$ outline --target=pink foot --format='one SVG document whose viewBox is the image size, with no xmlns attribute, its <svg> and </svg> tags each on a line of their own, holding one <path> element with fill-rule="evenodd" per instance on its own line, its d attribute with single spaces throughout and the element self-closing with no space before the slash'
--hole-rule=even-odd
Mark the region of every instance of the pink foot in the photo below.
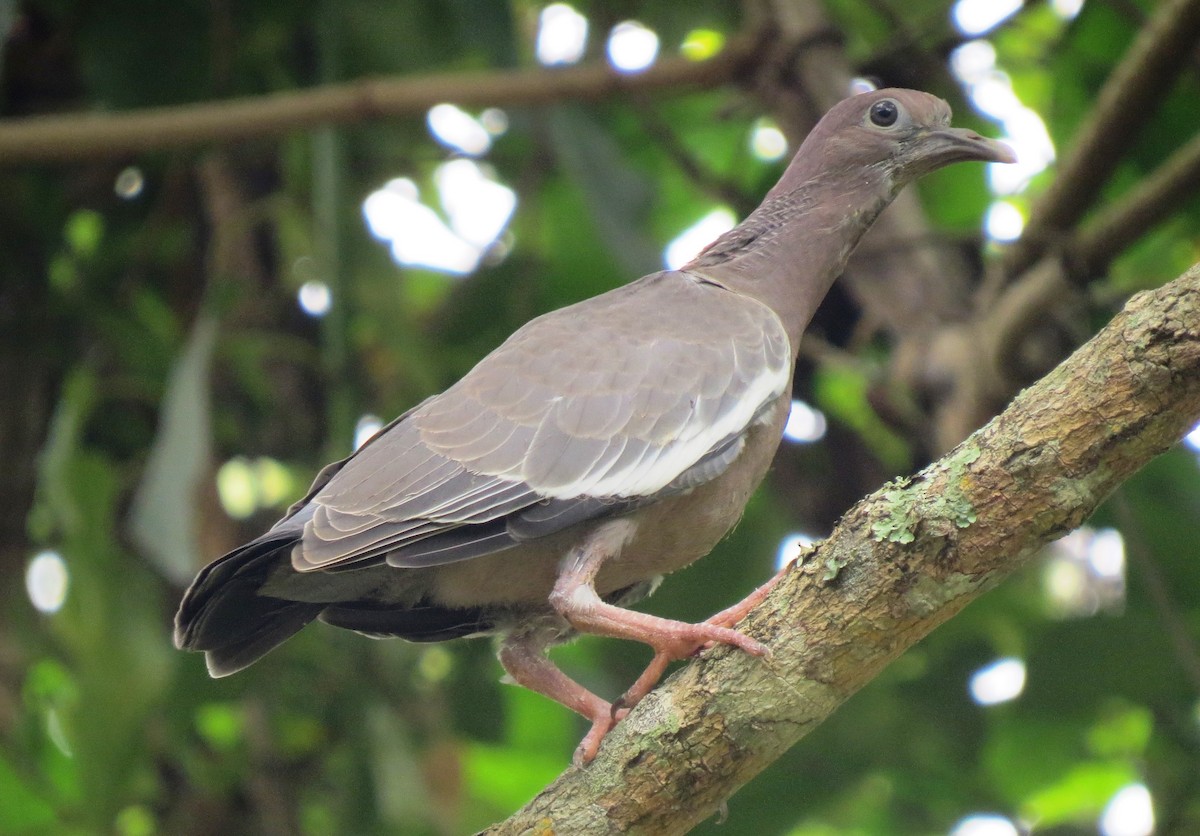
<svg viewBox="0 0 1200 836">
<path fill-rule="evenodd" d="M 573 762 L 574 766 L 582 766 L 590 762 L 594 759 L 605 736 L 628 713 L 628 709 L 612 705 L 605 715 L 594 718 L 592 727 L 582 740 L 574 753 Z"/>
</svg>

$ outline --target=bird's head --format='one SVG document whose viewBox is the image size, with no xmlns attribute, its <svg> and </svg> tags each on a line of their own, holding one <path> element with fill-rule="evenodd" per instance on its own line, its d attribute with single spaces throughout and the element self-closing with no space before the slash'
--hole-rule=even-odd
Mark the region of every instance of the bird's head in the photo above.
<svg viewBox="0 0 1200 836">
<path fill-rule="evenodd" d="M 950 127 L 951 109 L 943 99 L 920 91 L 891 88 L 857 95 L 840 102 L 822 120 L 818 129 L 830 128 L 827 152 L 834 158 L 826 161 L 858 166 L 883 166 L 899 186 L 950 163 L 965 161 L 1012 163 L 1017 159 L 1011 147 L 970 130 Z"/>
<path fill-rule="evenodd" d="M 758 208 L 747 219 L 709 245 L 687 268 L 730 286 L 746 287 L 760 298 L 768 298 L 774 286 L 787 286 L 788 298 L 775 297 L 769 302 L 776 310 L 791 309 L 790 321 L 806 324 L 861 237 L 902 187 L 920 176 L 950 164 L 965 161 L 1009 163 L 1017 161 L 1009 146 L 966 129 L 950 127 L 951 109 L 945 101 L 924 92 L 892 88 L 856 95 L 835 104 L 808 134 L 789 166 Z"/>
</svg>

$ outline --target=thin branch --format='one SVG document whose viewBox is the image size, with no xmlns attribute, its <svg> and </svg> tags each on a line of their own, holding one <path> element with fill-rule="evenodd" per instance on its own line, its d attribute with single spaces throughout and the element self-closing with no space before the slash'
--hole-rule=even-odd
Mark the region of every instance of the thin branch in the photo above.
<svg viewBox="0 0 1200 836">
<path fill-rule="evenodd" d="M 940 405 L 935 420 L 936 449 L 946 449 L 996 408 L 1027 379 L 1023 370 L 1015 368 L 1021 347 L 1036 327 L 1061 313 L 1063 301 L 1072 297 L 1080 285 L 1105 272 L 1114 259 L 1188 201 L 1200 190 L 1200 134 L 1178 149 L 1148 177 L 1117 202 L 1105 208 L 1075 230 L 1057 230 L 1057 244 L 1050 246 L 1043 213 L 1039 227 L 1037 207 L 1025 234 L 986 281 L 975 303 L 979 313 L 964 331 L 942 334 L 934 344 L 956 344 L 955 351 L 947 356 L 956 371 L 950 397 Z M 1109 101 L 1128 96 L 1132 81 L 1121 76 L 1128 73 L 1140 50 L 1162 41 L 1164 24 L 1162 15 L 1143 30 L 1143 38 L 1108 83 Z M 1069 163 L 1043 198 L 1043 206 L 1080 197 L 1082 181 L 1095 174 L 1080 163 Z M 1110 117 L 1098 117 L 1085 128 L 1076 149 L 1098 148 L 1093 137 L 1108 130 L 1106 120 L 1120 111 L 1114 104 L 1105 109 L 1103 101 L 1096 113 L 1107 112 Z M 1105 169 L 1086 190 L 1094 195 L 1110 171 Z M 1008 284 L 1014 274 L 1003 272 L 1011 267 L 1020 260 L 1020 277 Z M 1174 3 L 1172 20 L 1179 24 L 1180 4 Z M 1072 160 L 1088 156 L 1082 150 Z M 1035 253 L 1037 260 L 1023 261 Z"/>
<path fill-rule="evenodd" d="M 1028 268 L 1066 231 L 1071 228 L 1093 204 L 1099 193 L 1150 117 L 1170 91 L 1176 77 L 1189 65 L 1189 58 L 1200 36 L 1200 0 L 1169 0 L 1162 4 L 1139 35 L 1122 61 L 1108 79 L 1078 136 L 1059 168 L 1058 176 L 1033 208 L 1022 238 L 1005 253 L 1004 266 L 1007 276 L 1016 276 Z"/>
<path fill-rule="evenodd" d="M 995 297 L 981 297 L 978 316 L 965 328 L 964 334 L 948 333 L 939 338 L 960 343 L 949 356 L 957 382 L 935 420 L 937 449 L 946 450 L 987 417 L 1027 379 L 1028 371 L 1020 367 L 1021 348 L 1036 328 L 1064 312 L 1064 302 L 1078 296 L 1080 285 L 1105 272 L 1111 261 L 1192 198 L 1200 187 L 1200 134 L 1178 150 L 1150 176 L 1116 204 L 1111 205 L 1072 234 L 1061 248 L 1049 252 L 1015 281 L 1003 287 L 997 282 Z M 965 347 L 960 341 L 964 335 L 969 342 Z"/>
<path fill-rule="evenodd" d="M 1008 287 L 1006 291 L 977 323 L 975 331 L 990 370 L 996 374 L 993 393 L 1004 399 L 1019 387 L 1022 377 L 1019 366 L 1021 349 L 1035 326 L 1055 317 L 1063 310 L 1063 303 L 1078 294 L 1078 290 L 1068 282 L 1059 259 L 1047 257 L 1025 272 L 1019 280 Z"/>
<path fill-rule="evenodd" d="M 686 176 L 702 191 L 715 199 L 729 204 L 740 217 L 745 217 L 757 207 L 759 200 L 749 195 L 730 178 L 722 177 L 701 164 L 678 138 L 668 121 L 649 108 L 640 108 L 637 113 L 643 129 Z"/>
<path fill-rule="evenodd" d="M 1140 183 L 1118 203 L 1107 208 L 1084 226 L 1068 249 L 1068 262 L 1082 281 L 1103 273 L 1114 259 L 1151 229 L 1167 218 L 1184 203 L 1194 198 L 1200 187 L 1200 132 L 1186 144 L 1177 150 L 1147 178 Z"/>
<path fill-rule="evenodd" d="M 727 648 L 710 651 L 672 677 L 618 725 L 590 766 L 569 770 L 519 812 L 487 833 L 678 834 L 712 815 L 729 796 L 811 730 L 898 655 L 1036 554 L 1042 546 L 1081 524 L 1117 486 L 1154 457 L 1174 445 L 1200 415 L 1200 269 L 1200 265 L 1158 291 L 1140 294 L 1101 332 L 1045 378 L 1018 396 L 1006 411 L 941 460 L 911 479 L 891 484 L 855 506 L 803 566 L 788 573 L 741 627 L 771 647 L 771 659 L 755 659 Z"/>
<path fill-rule="evenodd" d="M 1026 268 L 1018 279 L 1006 285 L 999 269 L 994 270 L 977 297 L 978 313 L 970 323 L 945 328 L 931 344 L 925 367 L 940 369 L 952 368 L 955 383 L 939 406 L 934 424 L 934 450 L 946 450 L 989 416 L 1028 379 L 1029 371 L 1021 367 L 1022 347 L 1037 327 L 1062 316 L 1065 302 L 1079 296 L 1079 286 L 1104 272 L 1116 257 L 1193 197 L 1200 186 L 1200 134 L 1178 150 L 1149 177 L 1129 192 L 1121 201 L 1106 208 L 1074 232 L 1061 247 L 1047 252 L 1038 262 Z"/>
<path fill-rule="evenodd" d="M 701 63 L 683 58 L 666 58 L 642 74 L 621 74 L 601 64 L 558 69 L 433 75 L 411 78 L 379 78 L 217 102 L 139 110 L 124 113 L 50 115 L 0 121 L 0 166 L 120 157 L 136 153 L 271 136 L 322 125 L 357 123 L 392 116 L 421 114 L 436 103 L 451 102 L 467 106 L 540 106 L 562 101 L 591 101 L 638 92 L 682 91 L 715 87 L 736 80 L 756 54 L 754 37 L 732 38 L 721 53 Z"/>
</svg>

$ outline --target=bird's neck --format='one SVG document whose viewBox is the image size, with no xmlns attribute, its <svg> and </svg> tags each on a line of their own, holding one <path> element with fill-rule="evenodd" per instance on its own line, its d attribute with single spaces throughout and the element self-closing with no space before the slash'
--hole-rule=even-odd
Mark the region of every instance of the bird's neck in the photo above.
<svg viewBox="0 0 1200 836">
<path fill-rule="evenodd" d="M 808 177 L 789 189 L 799 178 L 784 177 L 763 203 L 737 227 L 723 234 L 683 269 L 767 304 L 781 317 L 789 338 L 793 355 L 797 354 L 800 337 L 836 278 L 842 273 L 851 252 L 898 190 L 884 170 L 860 172 L 856 178 Z"/>
</svg>

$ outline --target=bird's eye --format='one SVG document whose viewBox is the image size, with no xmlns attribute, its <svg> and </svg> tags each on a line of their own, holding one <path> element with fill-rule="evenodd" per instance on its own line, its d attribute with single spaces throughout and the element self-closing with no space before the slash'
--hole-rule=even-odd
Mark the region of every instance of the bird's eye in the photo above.
<svg viewBox="0 0 1200 836">
<path fill-rule="evenodd" d="M 869 114 L 870 121 L 876 126 L 885 128 L 890 127 L 895 124 L 899 116 L 899 107 L 896 102 L 890 99 L 883 99 L 876 102 L 870 107 Z"/>
</svg>

